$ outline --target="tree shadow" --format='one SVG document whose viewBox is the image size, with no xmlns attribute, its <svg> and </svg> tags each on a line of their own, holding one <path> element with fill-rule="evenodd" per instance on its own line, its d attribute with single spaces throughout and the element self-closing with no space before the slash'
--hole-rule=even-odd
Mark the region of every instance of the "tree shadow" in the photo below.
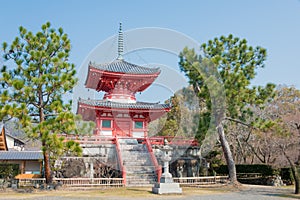
<svg viewBox="0 0 300 200">
<path fill-rule="evenodd" d="M 257 186 L 259 187 L 253 187 L 243 190 L 242 190 L 238 193 L 242 194 L 246 194 L 257 195 L 273 197 L 291 198 L 300 199 L 300 195 L 297 195 L 293 194 L 293 189 L 289 188 L 279 188 L 268 186 L 261 187 Z"/>
</svg>

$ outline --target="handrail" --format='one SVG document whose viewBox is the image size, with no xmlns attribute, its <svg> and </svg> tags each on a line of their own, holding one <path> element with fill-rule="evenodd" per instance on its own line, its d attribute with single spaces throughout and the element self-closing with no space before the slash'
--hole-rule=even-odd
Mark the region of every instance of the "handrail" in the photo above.
<svg viewBox="0 0 300 200">
<path fill-rule="evenodd" d="M 150 140 L 151 145 L 164 145 L 165 138 L 166 139 L 168 140 L 170 145 L 185 146 L 199 146 L 199 142 L 195 139 L 182 137 L 166 136 L 153 136 L 155 137 L 151 137 L 147 138 Z M 115 137 L 110 136 L 94 135 L 89 136 L 85 135 L 81 136 L 71 135 L 60 134 L 62 135 L 59 135 L 65 137 L 65 141 L 72 140 L 73 140 L 80 143 L 81 144 L 103 144 L 105 143 L 110 144 L 114 141 Z M 143 139 L 145 138 L 140 138 L 130 137 L 133 139 Z M 127 138 L 129 137 L 124 137 L 122 138 Z M 122 137 L 119 137 L 120 140 Z"/>
<path fill-rule="evenodd" d="M 115 141 L 117 153 L 120 165 L 120 168 L 122 172 L 123 182 L 124 185 L 126 185 L 126 172 L 125 168 L 123 164 L 122 156 L 121 155 L 121 151 L 120 144 L 117 137 L 115 137 Z"/>
<path fill-rule="evenodd" d="M 64 137 L 64 141 L 73 140 L 81 144 L 112 144 L 114 141 L 114 137 L 106 136 L 98 136 L 94 135 L 90 136 L 84 135 L 84 136 L 66 135 L 59 135 L 63 137 Z"/>
<path fill-rule="evenodd" d="M 146 146 L 150 155 L 151 160 L 155 167 L 157 176 L 157 182 L 160 183 L 160 179 L 162 174 L 162 168 L 158 163 L 156 156 L 155 156 L 150 142 L 148 138 L 146 136 L 145 140 Z"/>
<path fill-rule="evenodd" d="M 154 137 L 150 137 L 149 139 L 151 143 L 151 144 L 158 145 L 164 145 L 165 138 L 166 139 L 168 140 L 170 145 L 187 146 L 199 146 L 198 140 L 189 138 L 174 136 L 156 136 Z"/>
</svg>

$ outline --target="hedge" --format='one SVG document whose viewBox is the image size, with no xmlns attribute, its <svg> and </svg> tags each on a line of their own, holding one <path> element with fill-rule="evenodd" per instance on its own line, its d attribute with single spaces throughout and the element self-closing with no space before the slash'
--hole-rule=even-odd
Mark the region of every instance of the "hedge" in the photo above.
<svg viewBox="0 0 300 200">
<path fill-rule="evenodd" d="M 282 180 L 288 185 L 289 185 L 293 184 L 294 180 L 291 168 L 279 168 L 281 169 L 271 168 L 273 167 L 269 165 L 257 164 L 250 165 L 246 165 L 238 164 L 240 165 L 236 165 L 236 169 L 237 173 L 259 173 L 263 176 L 257 178 L 257 182 L 263 182 L 265 181 L 260 181 L 269 176 L 280 175 Z M 220 175 L 226 175 L 228 174 L 228 170 L 227 165 L 222 165 L 217 168 L 215 168 L 216 173 Z M 298 168 L 298 172 L 300 175 L 300 168 Z M 251 181 L 253 181 L 252 178 Z M 251 183 L 254 184 L 256 183 Z"/>
<path fill-rule="evenodd" d="M 238 164 L 240 165 L 236 165 L 236 169 L 237 173 L 259 173 L 263 175 L 261 176 L 271 176 L 276 174 L 277 170 L 273 169 L 272 166 L 268 165 L 259 164 L 247 165 L 242 165 Z M 222 165 L 215 169 L 215 170 L 217 174 L 219 174 L 223 175 L 228 174 L 228 170 L 227 165 Z"/>
</svg>

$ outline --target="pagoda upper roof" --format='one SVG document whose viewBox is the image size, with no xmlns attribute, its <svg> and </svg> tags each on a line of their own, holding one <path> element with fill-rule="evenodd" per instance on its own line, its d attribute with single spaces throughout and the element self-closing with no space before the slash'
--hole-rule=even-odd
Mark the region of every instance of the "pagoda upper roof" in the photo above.
<svg viewBox="0 0 300 200">
<path fill-rule="evenodd" d="M 126 74 L 145 75 L 145 74 L 149 75 L 154 74 L 159 74 L 160 72 L 160 68 L 153 68 L 145 67 L 130 63 L 122 59 L 117 59 L 110 63 L 99 64 L 91 63 L 90 62 L 90 66 L 105 72 L 110 72 Z"/>
<path fill-rule="evenodd" d="M 149 110 L 156 109 L 167 109 L 171 108 L 171 105 L 169 104 L 151 103 L 142 102 L 130 103 L 126 103 L 116 102 L 108 100 L 88 100 L 79 98 L 79 103 L 85 104 L 91 106 L 105 107 L 109 108 L 128 109 L 151 109 Z"/>
</svg>

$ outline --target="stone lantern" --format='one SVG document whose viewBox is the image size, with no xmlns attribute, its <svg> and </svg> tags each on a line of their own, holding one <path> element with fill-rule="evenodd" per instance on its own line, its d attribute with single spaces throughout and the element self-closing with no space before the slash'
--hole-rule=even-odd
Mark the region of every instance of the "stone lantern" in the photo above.
<svg viewBox="0 0 300 200">
<path fill-rule="evenodd" d="M 152 192 L 156 194 L 181 194 L 182 192 L 182 188 L 180 188 L 179 183 L 174 183 L 171 173 L 169 173 L 169 162 L 171 159 L 170 153 L 173 148 L 169 146 L 167 140 L 165 140 L 164 145 L 160 150 L 162 151 L 162 156 L 161 158 L 164 163 L 164 172 L 161 177 L 160 180 L 160 182 L 155 183 L 154 187 L 152 188 Z"/>
</svg>

